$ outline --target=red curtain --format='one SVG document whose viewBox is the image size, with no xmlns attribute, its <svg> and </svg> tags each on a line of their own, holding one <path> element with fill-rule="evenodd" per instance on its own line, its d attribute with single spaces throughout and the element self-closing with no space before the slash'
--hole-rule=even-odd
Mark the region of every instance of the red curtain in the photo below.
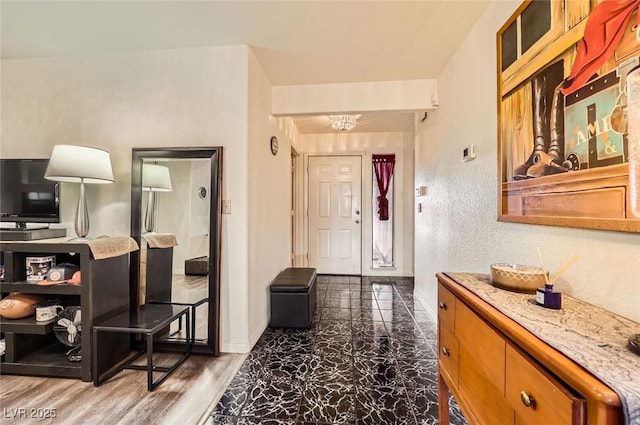
<svg viewBox="0 0 640 425">
<path fill-rule="evenodd" d="M 395 154 L 374 154 L 372 160 L 375 171 L 377 183 L 380 195 L 377 197 L 378 203 L 378 211 L 379 220 L 384 221 L 389 220 L 389 202 L 386 197 L 391 179 L 392 178 L 395 164 Z"/>
</svg>

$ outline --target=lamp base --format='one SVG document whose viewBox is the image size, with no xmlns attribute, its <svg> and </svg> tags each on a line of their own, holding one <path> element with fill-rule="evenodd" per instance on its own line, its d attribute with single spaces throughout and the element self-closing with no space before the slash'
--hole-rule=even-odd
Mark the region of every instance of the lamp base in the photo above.
<svg viewBox="0 0 640 425">
<path fill-rule="evenodd" d="M 69 242 L 87 242 L 93 240 L 93 238 L 83 237 L 78 237 L 80 236 L 72 238 L 71 238 L 66 241 Z"/>
</svg>

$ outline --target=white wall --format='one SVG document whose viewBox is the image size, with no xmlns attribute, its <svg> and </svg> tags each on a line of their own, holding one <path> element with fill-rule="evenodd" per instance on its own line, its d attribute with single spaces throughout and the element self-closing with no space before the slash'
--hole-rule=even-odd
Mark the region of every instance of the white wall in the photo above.
<svg viewBox="0 0 640 425">
<path fill-rule="evenodd" d="M 414 196 L 413 179 L 414 173 L 413 132 L 371 133 L 358 133 L 346 132 L 333 134 L 299 134 L 300 146 L 305 155 L 318 154 L 338 154 L 363 153 L 362 218 L 363 241 L 362 246 L 362 274 L 370 276 L 413 276 L 413 202 Z M 374 153 L 388 153 L 397 155 L 394 173 L 395 184 L 394 209 L 396 215 L 394 223 L 394 256 L 395 270 L 372 269 L 372 206 L 372 157 Z"/>
<path fill-rule="evenodd" d="M 287 131 L 289 118 L 274 118 L 271 114 L 272 85 L 251 51 L 249 54 L 249 92 L 248 103 L 249 107 L 248 160 L 248 235 L 249 263 L 248 296 L 249 350 L 267 326 L 269 315 L 269 285 L 278 273 L 289 265 L 291 249 L 291 138 Z M 279 150 L 276 156 L 271 154 L 270 141 L 272 136 L 277 136 L 279 143 Z"/>
<path fill-rule="evenodd" d="M 160 164 L 169 167 L 172 184 L 172 191 L 155 193 L 158 197 L 157 228 L 158 233 L 174 233 L 178 244 L 173 250 L 173 273 L 184 273 L 184 262 L 189 256 L 189 237 L 191 226 L 191 207 L 190 203 L 191 187 L 191 164 L 186 161 L 173 161 Z M 143 192 L 143 204 L 145 208 L 148 201 L 148 192 Z M 144 208 L 142 218 L 144 224 Z"/>
<path fill-rule="evenodd" d="M 173 251 L 173 273 L 184 274 L 185 260 L 208 255 L 209 247 L 209 232 L 210 178 L 211 163 L 209 159 L 191 159 L 187 160 L 174 160 L 161 163 L 169 168 L 172 182 L 172 192 L 158 192 L 157 231 L 161 233 L 173 233 L 176 237 L 178 244 Z M 149 196 L 147 192 L 143 192 L 142 201 L 142 222 L 144 223 L 145 212 Z M 200 186 L 207 188 L 207 196 L 203 199 L 199 198 L 198 191 Z"/>
<path fill-rule="evenodd" d="M 245 350 L 248 340 L 248 193 L 248 114 L 247 110 L 248 46 L 226 46 L 141 52 L 121 54 L 35 59 L 2 60 L 2 103 L 0 155 L 5 158 L 18 157 L 48 157 L 55 143 L 83 144 L 104 148 L 110 151 L 116 181 L 115 185 L 95 185 L 87 188 L 91 222 L 91 235 L 107 234 L 116 236 L 129 235 L 131 147 L 224 146 L 224 166 L 223 198 L 232 200 L 232 214 L 222 216 L 222 351 Z M 73 220 L 77 188 L 66 183 L 63 187 L 62 220 L 70 226 Z"/>
<path fill-rule="evenodd" d="M 210 227 L 210 219 L 211 189 L 210 185 L 211 177 L 211 160 L 195 160 L 191 162 L 189 195 L 190 213 L 190 231 L 188 241 L 188 249 L 187 258 L 194 258 L 209 255 L 209 240 L 211 232 Z M 199 188 L 202 187 L 206 189 L 206 195 L 203 199 L 199 195 Z M 178 269 L 184 269 L 184 260 L 179 265 Z"/>
<path fill-rule="evenodd" d="M 420 198 L 425 206 L 422 213 L 416 213 L 415 226 L 416 292 L 423 297 L 434 312 L 436 301 L 436 271 L 464 271 L 488 273 L 490 264 L 500 262 L 539 264 L 536 247 L 542 250 L 547 268 L 556 271 L 568 255 L 578 255 L 581 259 L 565 274 L 566 282 L 559 288 L 575 297 L 640 322 L 640 235 L 598 231 L 497 222 L 497 157 L 496 68 L 495 33 L 521 2 L 497 0 L 492 3 L 440 75 L 438 81 L 440 108 L 431 114 L 424 124 L 416 124 L 416 185 L 427 185 L 427 196 Z M 463 164 L 460 160 L 463 147 L 470 143 L 477 143 L 478 159 Z"/>
</svg>

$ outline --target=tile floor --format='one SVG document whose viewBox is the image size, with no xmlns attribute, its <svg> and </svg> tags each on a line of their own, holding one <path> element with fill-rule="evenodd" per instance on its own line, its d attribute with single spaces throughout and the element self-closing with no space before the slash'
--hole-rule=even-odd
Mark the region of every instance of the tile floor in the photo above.
<svg viewBox="0 0 640 425">
<path fill-rule="evenodd" d="M 320 275 L 317 279 L 318 296 L 313 328 L 308 330 L 266 329 L 208 419 L 208 425 L 252 425 L 257 424 L 284 425 L 340 424 L 355 425 L 384 425 L 388 424 L 425 425 L 437 424 L 437 334 L 436 325 L 413 297 L 413 279 L 336 276 Z M 452 402 L 451 423 L 458 425 L 467 424 L 457 406 Z"/>
</svg>

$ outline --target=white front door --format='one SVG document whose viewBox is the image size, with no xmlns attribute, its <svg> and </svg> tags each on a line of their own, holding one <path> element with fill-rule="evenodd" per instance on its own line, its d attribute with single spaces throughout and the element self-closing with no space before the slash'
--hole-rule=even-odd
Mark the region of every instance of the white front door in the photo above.
<svg viewBox="0 0 640 425">
<path fill-rule="evenodd" d="M 361 156 L 310 156 L 308 169 L 309 177 L 309 250 L 309 266 L 317 269 L 318 273 L 331 274 L 344 274 L 357 275 L 361 274 L 361 224 L 362 220 L 361 201 Z"/>
</svg>

